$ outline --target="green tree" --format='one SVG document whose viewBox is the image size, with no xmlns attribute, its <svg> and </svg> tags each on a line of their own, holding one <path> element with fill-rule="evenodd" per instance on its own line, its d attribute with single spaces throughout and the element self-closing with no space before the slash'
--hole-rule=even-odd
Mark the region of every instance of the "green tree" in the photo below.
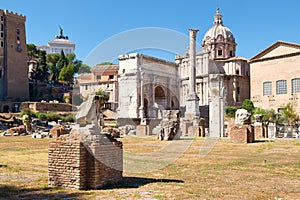
<svg viewBox="0 0 300 200">
<path fill-rule="evenodd" d="M 101 90 L 99 90 L 94 94 L 97 95 L 100 97 L 101 101 L 101 105 L 103 106 L 109 99 L 109 93 L 106 92 L 100 89 Z"/>
<path fill-rule="evenodd" d="M 61 80 L 68 83 L 69 84 L 73 81 L 74 69 L 74 67 L 72 63 L 68 63 L 70 64 L 64 66 L 61 70 L 59 76 L 59 80 Z"/>
<path fill-rule="evenodd" d="M 36 47 L 36 45 L 32 44 L 27 44 L 27 53 L 29 60 L 33 59 L 34 58 L 38 58 L 39 52 Z"/>
<path fill-rule="evenodd" d="M 47 54 L 46 57 L 47 65 L 49 66 L 50 72 L 49 80 L 52 81 L 53 81 L 57 82 L 59 74 L 59 71 L 57 65 L 58 61 L 60 58 L 60 54 Z"/>
<path fill-rule="evenodd" d="M 68 66 L 69 63 L 68 60 L 65 55 L 63 50 L 62 49 L 60 56 L 60 57 L 57 63 L 58 74 L 60 74 L 60 73 L 63 68 L 63 67 Z"/>
<path fill-rule="evenodd" d="M 225 106 L 225 110 L 226 116 L 230 118 L 234 118 L 235 117 L 235 113 L 237 109 L 236 107 L 229 106 Z"/>
<path fill-rule="evenodd" d="M 258 107 L 254 109 L 253 116 L 257 114 L 263 115 L 262 116 L 262 120 L 263 124 L 268 125 L 270 123 L 277 123 L 278 117 L 274 109 L 263 109 Z"/>
<path fill-rule="evenodd" d="M 89 65 L 85 64 L 81 64 L 81 65 L 78 71 L 79 74 L 88 73 L 92 72 L 91 71 L 91 67 Z"/>
<path fill-rule="evenodd" d="M 82 64 L 82 61 L 77 59 L 76 60 L 76 55 L 74 54 L 67 54 L 66 57 L 68 61 L 68 63 L 72 63 L 74 67 L 74 73 L 78 73 L 79 70 Z"/>
<path fill-rule="evenodd" d="M 102 62 L 98 64 L 96 65 L 115 65 L 113 63 L 109 62 Z"/>
<path fill-rule="evenodd" d="M 249 113 L 253 114 L 254 109 L 255 109 L 254 105 L 252 101 L 248 99 L 245 99 L 242 104 L 242 108 L 247 110 Z"/>
<path fill-rule="evenodd" d="M 281 113 L 282 117 L 283 117 L 284 121 L 287 125 L 292 125 L 298 122 L 299 121 L 299 117 L 291 103 L 288 103 L 287 105 L 282 108 L 284 109 L 281 109 L 279 113 Z"/>
<path fill-rule="evenodd" d="M 39 65 L 37 69 L 37 79 L 41 81 L 47 81 L 48 77 L 48 68 L 49 70 L 46 60 L 46 51 L 39 51 Z"/>
</svg>

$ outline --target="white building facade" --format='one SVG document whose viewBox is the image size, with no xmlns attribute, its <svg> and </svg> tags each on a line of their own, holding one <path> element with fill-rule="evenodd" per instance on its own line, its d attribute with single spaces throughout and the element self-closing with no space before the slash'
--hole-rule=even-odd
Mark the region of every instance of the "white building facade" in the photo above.
<svg viewBox="0 0 300 200">
<path fill-rule="evenodd" d="M 55 39 L 48 42 L 48 45 L 44 46 L 37 46 L 38 49 L 46 51 L 46 54 L 60 54 L 62 50 L 65 54 L 74 54 L 75 47 L 75 43 L 69 40 L 68 36 L 65 36 L 64 37 L 62 28 L 61 27 L 60 34 L 60 35 L 55 37 Z"/>
</svg>

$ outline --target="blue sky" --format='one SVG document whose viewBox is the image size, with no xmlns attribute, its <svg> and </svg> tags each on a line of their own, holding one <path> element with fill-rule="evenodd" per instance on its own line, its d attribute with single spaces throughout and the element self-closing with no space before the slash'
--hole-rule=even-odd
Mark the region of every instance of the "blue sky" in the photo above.
<svg viewBox="0 0 300 200">
<path fill-rule="evenodd" d="M 33 43 L 37 45 L 45 45 L 50 40 L 59 34 L 59 26 L 63 26 L 65 35 L 68 35 L 71 40 L 76 43 L 76 48 L 75 52 L 78 58 L 85 61 L 92 50 L 104 41 L 119 33 L 133 29 L 147 27 L 159 27 L 169 29 L 187 35 L 189 28 L 199 28 L 198 39 L 200 43 L 205 33 L 213 25 L 213 16 L 216 12 L 216 8 L 220 6 L 220 11 L 223 16 L 224 25 L 228 27 L 233 33 L 238 44 L 237 49 L 237 55 L 250 58 L 278 40 L 299 43 L 300 39 L 299 13 L 300 1 L 292 0 L 283 1 L 273 0 L 250 0 L 246 1 L 236 0 L 184 0 L 179 1 L 169 0 L 153 0 L 149 1 L 135 0 L 120 1 L 114 0 L 91 0 L 81 1 L 67 0 L 63 1 L 55 0 L 28 0 L 24 1 L 16 0 L 5 0 L 0 2 L 0 8 L 5 9 L 26 15 L 27 43 Z M 161 53 L 144 51 L 144 52 L 168 59 L 172 58 L 168 53 L 160 52 Z M 99 56 L 99 60 L 107 59 Z"/>
</svg>

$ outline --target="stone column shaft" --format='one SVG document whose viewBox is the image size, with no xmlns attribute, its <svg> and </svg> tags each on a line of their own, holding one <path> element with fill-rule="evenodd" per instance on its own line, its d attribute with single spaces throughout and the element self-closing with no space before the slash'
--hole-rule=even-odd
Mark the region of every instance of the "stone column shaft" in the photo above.
<svg viewBox="0 0 300 200">
<path fill-rule="evenodd" d="M 141 88 L 140 95 L 141 95 L 140 99 L 141 103 L 140 101 L 139 113 L 139 117 L 141 118 L 141 122 L 143 120 L 144 116 L 144 99 L 143 84 L 144 86 L 143 78 L 144 72 L 141 72 L 141 76 L 140 85 L 141 83 L 140 90 Z"/>
<path fill-rule="evenodd" d="M 189 93 L 191 94 L 195 93 L 196 81 L 196 47 L 196 35 L 198 31 L 197 29 L 191 29 L 189 30 L 190 36 L 190 49 L 189 47 L 190 53 L 189 51 L 190 57 L 190 67 L 189 80 L 190 88 Z"/>
</svg>

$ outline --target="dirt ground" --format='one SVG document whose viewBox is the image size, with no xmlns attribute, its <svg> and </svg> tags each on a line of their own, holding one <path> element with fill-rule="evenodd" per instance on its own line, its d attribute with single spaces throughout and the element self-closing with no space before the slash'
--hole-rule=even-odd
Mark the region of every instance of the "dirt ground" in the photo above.
<svg viewBox="0 0 300 200">
<path fill-rule="evenodd" d="M 262 141 L 249 144 L 235 144 L 225 139 L 214 141 L 202 138 L 171 141 L 157 141 L 156 137 L 140 138 L 127 136 L 121 139 L 124 145 L 124 180 L 117 184 L 108 186 L 100 190 L 77 191 L 60 188 L 52 188 L 48 186 L 47 155 L 48 142 L 52 139 L 33 139 L 27 135 L 18 137 L 0 137 L 0 199 L 69 199 L 138 199 L 142 200 L 167 199 L 274 199 L 300 199 L 300 139 L 278 139 L 270 141 Z"/>
</svg>

